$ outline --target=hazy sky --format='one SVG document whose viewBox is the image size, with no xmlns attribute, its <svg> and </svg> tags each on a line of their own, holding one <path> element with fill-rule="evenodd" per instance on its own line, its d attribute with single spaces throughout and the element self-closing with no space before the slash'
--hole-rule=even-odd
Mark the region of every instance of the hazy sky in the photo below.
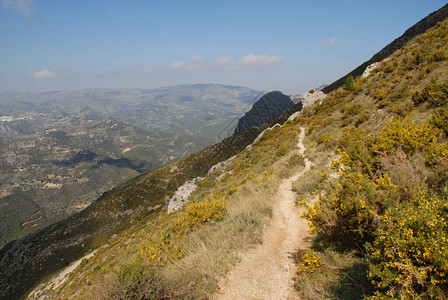
<svg viewBox="0 0 448 300">
<path fill-rule="evenodd" d="M 405 30 L 430 13 L 445 5 L 446 1 L 435 0 L 325 1 L 321 0 L 309 1 L 180 0 L 137 1 L 61 0 L 0 0 L 0 91 L 44 91 L 83 88 L 149 88 L 188 83 L 215 83 L 245 86 L 260 90 L 280 90 L 286 93 L 302 92 L 325 83 L 330 83 L 370 58 L 376 52 L 402 34 Z"/>
</svg>

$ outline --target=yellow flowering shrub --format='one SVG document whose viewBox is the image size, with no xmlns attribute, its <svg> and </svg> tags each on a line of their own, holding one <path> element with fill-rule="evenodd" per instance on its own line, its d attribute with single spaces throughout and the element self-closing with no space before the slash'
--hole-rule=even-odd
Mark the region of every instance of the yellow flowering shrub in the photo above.
<svg viewBox="0 0 448 300">
<path fill-rule="evenodd" d="M 332 163 L 331 168 L 339 176 L 321 176 L 324 183 L 323 189 L 317 201 L 307 206 L 304 217 L 310 221 L 310 231 L 322 240 L 340 241 L 346 249 L 361 249 L 366 256 L 371 282 L 376 288 L 376 292 L 370 299 L 448 299 L 448 204 L 446 200 L 448 195 L 448 146 L 439 131 L 430 122 L 414 123 L 406 118 L 389 121 L 379 133 L 368 136 L 364 130 L 356 128 L 346 128 L 339 141 L 339 159 Z M 411 174 L 399 174 L 407 171 Z"/>
<path fill-rule="evenodd" d="M 427 122 L 423 122 L 421 125 L 411 122 L 408 117 L 404 119 L 396 119 L 390 122 L 387 122 L 385 128 L 379 133 L 378 138 L 374 145 L 372 145 L 374 151 L 380 153 L 390 153 L 399 147 L 406 153 L 411 153 L 424 150 L 428 146 L 439 142 L 440 137 L 434 129 L 432 125 Z"/>
<path fill-rule="evenodd" d="M 140 244 L 139 256 L 146 262 L 151 263 L 157 265 L 164 265 L 174 258 L 182 258 L 182 251 L 177 244 L 174 236 L 168 233 L 164 233 L 158 230 L 151 233 L 146 233 L 142 240 Z"/>
<path fill-rule="evenodd" d="M 299 274 L 304 273 L 313 273 L 319 268 L 322 266 L 321 258 L 317 252 L 311 249 L 306 251 L 304 255 L 302 256 L 301 261 L 297 266 L 297 271 Z"/>
<path fill-rule="evenodd" d="M 214 222 L 219 221 L 223 219 L 227 213 L 227 201 L 222 198 L 217 197 L 213 198 L 207 198 L 206 200 L 199 202 L 189 202 L 186 206 L 185 210 L 180 213 L 177 218 L 172 227 L 175 232 L 182 234 L 184 234 L 196 228 L 198 228 L 209 222 Z"/>
<path fill-rule="evenodd" d="M 442 84 L 432 83 L 426 86 L 423 90 L 415 92 L 412 98 L 413 102 L 417 105 L 424 103 L 428 103 L 431 107 L 440 107 L 448 105 L 448 81 Z"/>
<path fill-rule="evenodd" d="M 446 287 L 448 283 L 448 202 L 447 202 L 422 191 L 415 200 L 398 206 L 392 206 L 381 218 L 381 224 L 376 233 L 376 238 L 372 244 L 368 246 L 369 276 L 378 290 L 372 299 L 382 299 L 386 297 L 392 297 L 404 299 L 414 299 L 423 294 L 428 298 L 444 299 L 448 297 Z"/>
<path fill-rule="evenodd" d="M 347 242 L 362 243 L 366 240 L 370 240 L 376 227 L 374 220 L 375 211 L 378 211 L 382 207 L 380 194 L 377 192 L 375 183 L 360 172 L 345 172 L 343 171 L 339 182 L 333 186 L 330 194 L 320 196 L 317 201 L 311 205 L 307 206 L 307 211 L 302 215 L 309 221 L 312 232 L 326 234 L 342 235 L 347 238 Z"/>
<path fill-rule="evenodd" d="M 441 130 L 445 136 L 445 137 L 448 136 L 448 107 L 440 107 L 435 110 L 433 115 L 429 120 L 430 124 L 437 128 Z"/>
</svg>

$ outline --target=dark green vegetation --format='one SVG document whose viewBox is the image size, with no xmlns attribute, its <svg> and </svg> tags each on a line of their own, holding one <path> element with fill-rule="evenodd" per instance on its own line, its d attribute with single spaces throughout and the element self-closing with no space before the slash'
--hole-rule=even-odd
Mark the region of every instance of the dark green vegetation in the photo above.
<svg viewBox="0 0 448 300">
<path fill-rule="evenodd" d="M 178 86 L 153 90 L 129 89 L 107 90 L 99 89 L 33 94 L 0 94 L 0 248 L 8 242 L 62 219 L 85 208 L 104 192 L 136 176 L 197 151 L 221 140 L 232 133 L 237 119 L 247 108 L 250 102 L 257 99 L 258 92 L 245 88 L 210 84 L 206 85 Z"/>
<path fill-rule="evenodd" d="M 448 149 L 446 125 L 448 101 L 448 21 L 444 20 L 423 34 L 417 36 L 393 54 L 366 78 L 356 77 L 350 90 L 344 87 L 334 91 L 319 105 L 315 105 L 304 111 L 301 122 L 308 125 L 308 143 L 317 147 L 315 155 L 326 156 L 337 154 L 337 158 L 332 160 L 331 169 L 322 165 L 320 177 L 314 185 L 319 196 L 317 200 L 308 204 L 305 215 L 315 236 L 313 250 L 301 254 L 299 266 L 301 271 L 297 279 L 297 286 L 304 298 L 311 299 L 335 298 L 340 299 L 446 299 L 448 295 L 448 176 Z"/>
</svg>

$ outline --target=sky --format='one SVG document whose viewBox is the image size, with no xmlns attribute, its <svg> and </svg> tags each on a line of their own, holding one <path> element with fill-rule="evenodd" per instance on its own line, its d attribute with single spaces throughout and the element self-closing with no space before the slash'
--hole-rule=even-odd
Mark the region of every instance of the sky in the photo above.
<svg viewBox="0 0 448 300">
<path fill-rule="evenodd" d="M 431 0 L 372 0 L 306 1 L 190 0 L 103 1 L 99 0 L 0 0 L 0 91 L 39 92 L 87 88 L 154 88 L 180 84 L 213 83 L 242 86 L 264 91 L 279 90 L 287 94 L 301 93 L 324 84 L 329 84 L 361 64 L 421 19 L 445 5 L 447 1 Z"/>
</svg>

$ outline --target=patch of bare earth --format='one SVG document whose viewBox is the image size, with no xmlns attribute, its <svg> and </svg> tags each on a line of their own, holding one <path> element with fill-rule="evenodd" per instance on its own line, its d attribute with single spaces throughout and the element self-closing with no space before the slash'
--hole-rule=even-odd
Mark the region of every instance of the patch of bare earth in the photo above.
<svg viewBox="0 0 448 300">
<path fill-rule="evenodd" d="M 293 280 L 295 269 L 293 254 L 299 250 L 308 248 L 310 244 L 304 240 L 308 235 L 307 221 L 299 217 L 303 209 L 295 206 L 295 195 L 292 189 L 292 183 L 304 174 L 310 170 L 312 163 L 305 157 L 305 169 L 298 173 L 282 181 L 274 200 L 273 211 L 273 217 L 263 234 L 263 243 L 251 249 L 243 255 L 240 262 L 228 273 L 226 278 L 220 284 L 220 290 L 214 299 L 300 299 L 293 287 Z M 298 145 L 301 156 L 306 151 L 303 142 L 306 130 L 302 128 Z"/>
</svg>

